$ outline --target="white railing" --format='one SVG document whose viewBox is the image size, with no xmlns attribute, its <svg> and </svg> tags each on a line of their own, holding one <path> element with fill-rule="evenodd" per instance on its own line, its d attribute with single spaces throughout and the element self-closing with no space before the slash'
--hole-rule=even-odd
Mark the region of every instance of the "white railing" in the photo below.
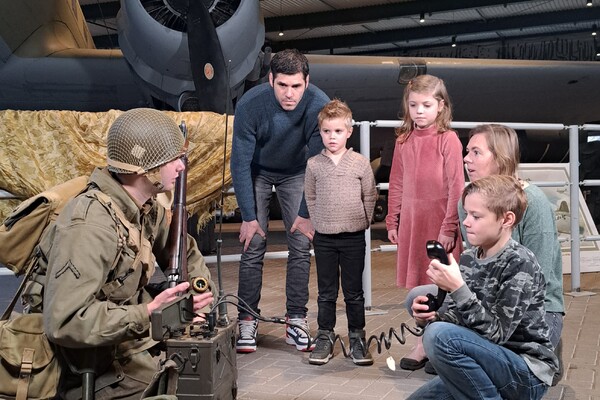
<svg viewBox="0 0 600 400">
<path fill-rule="evenodd" d="M 565 182 L 531 182 L 539 186 L 552 187 L 564 186 L 569 188 L 570 196 L 570 210 L 579 210 L 579 186 L 600 186 L 600 180 L 586 180 L 579 183 L 579 144 L 578 137 L 580 131 L 600 131 L 600 125 L 566 126 L 561 124 L 507 123 L 500 123 L 515 129 L 538 130 L 569 130 L 569 174 L 570 180 Z M 569 238 L 571 251 L 571 292 L 580 292 L 581 279 L 580 258 L 580 247 L 581 241 L 600 241 L 600 236 L 580 236 L 571 234 Z M 363 275 L 363 286 L 365 294 L 365 308 L 370 309 L 372 304 L 371 271 L 371 251 L 396 251 L 396 245 L 383 245 L 375 249 L 371 248 L 371 233 L 369 228 L 366 233 L 366 242 L 367 250 L 365 256 L 365 269 Z M 370 131 L 371 127 L 389 128 L 400 127 L 401 121 L 378 120 L 374 122 L 364 121 L 355 123 L 360 129 L 360 145 L 361 153 L 370 160 Z M 579 232 L 579 211 L 570 213 L 570 226 L 571 232 Z M 450 125 L 456 129 L 469 129 L 484 123 L 480 122 L 454 122 Z M 287 251 L 280 251 L 276 252 L 267 252 L 264 258 L 271 259 L 287 258 Z M 221 256 L 221 262 L 232 262 L 239 261 L 241 254 Z M 216 256 L 205 256 L 206 263 L 216 263 Z M 0 199 L 12 197 L 10 193 L 0 190 Z M 5 268 L 0 268 L 0 275 L 13 275 L 10 271 Z M 389 186 L 387 183 L 381 183 L 377 186 L 382 190 L 387 190 Z M 232 193 L 234 189 L 230 188 L 227 193 Z"/>
</svg>

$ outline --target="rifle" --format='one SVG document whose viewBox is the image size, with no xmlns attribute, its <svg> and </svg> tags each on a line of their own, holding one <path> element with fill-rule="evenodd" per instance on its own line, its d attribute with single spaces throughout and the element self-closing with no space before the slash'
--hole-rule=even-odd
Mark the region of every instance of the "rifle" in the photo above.
<svg viewBox="0 0 600 400">
<path fill-rule="evenodd" d="M 187 169 L 188 163 L 187 154 L 183 154 L 182 159 L 185 169 L 180 172 L 175 184 L 171 223 L 170 227 L 168 240 L 169 262 L 167 278 L 168 283 L 168 287 L 175 287 L 178 283 L 189 281 L 187 263 L 187 221 L 188 217 L 186 205 L 187 177 Z M 209 283 L 205 278 L 197 277 L 190 282 L 192 290 L 198 293 L 202 293 L 209 289 Z M 179 125 L 185 139 L 187 137 L 187 128 L 184 121 Z"/>
</svg>

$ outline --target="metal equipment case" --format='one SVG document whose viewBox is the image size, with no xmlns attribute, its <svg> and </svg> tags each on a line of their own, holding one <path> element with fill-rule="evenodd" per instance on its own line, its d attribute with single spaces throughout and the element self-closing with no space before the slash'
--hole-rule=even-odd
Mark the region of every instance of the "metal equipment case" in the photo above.
<svg viewBox="0 0 600 400">
<path fill-rule="evenodd" d="M 237 374 L 235 340 L 235 323 L 231 323 L 227 326 L 215 328 L 214 336 L 207 336 L 209 331 L 199 332 L 192 332 L 183 336 L 166 340 L 167 350 L 167 357 L 173 359 L 177 362 L 183 364 L 183 368 L 179 374 L 177 396 L 179 400 L 197 400 L 201 399 L 222 400 L 236 399 L 237 393 Z"/>
</svg>

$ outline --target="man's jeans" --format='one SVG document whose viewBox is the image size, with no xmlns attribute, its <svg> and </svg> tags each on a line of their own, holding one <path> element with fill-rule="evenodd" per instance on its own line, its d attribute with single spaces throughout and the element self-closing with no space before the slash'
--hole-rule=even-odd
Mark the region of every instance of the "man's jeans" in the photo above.
<svg viewBox="0 0 600 400">
<path fill-rule="evenodd" d="M 310 241 L 305 235 L 297 231 L 292 234 L 289 232 L 297 216 L 304 190 L 304 173 L 289 177 L 272 177 L 259 175 L 254 178 L 254 187 L 257 221 L 264 232 L 268 233 L 269 205 L 272 195 L 272 186 L 275 186 L 281 210 L 286 233 L 289 253 L 287 263 L 286 288 L 286 307 L 287 315 L 294 318 L 301 318 L 306 316 L 307 311 L 309 274 L 310 270 Z M 255 235 L 251 241 L 247 250 L 241 256 L 239 273 L 238 296 L 243 300 L 256 312 L 260 312 L 258 305 L 261 297 L 263 261 L 267 246 L 267 241 L 262 239 L 259 235 Z M 247 312 L 238 307 L 239 319 L 250 316 Z"/>
<path fill-rule="evenodd" d="M 364 330 L 365 324 L 364 295 L 362 281 L 366 245 L 365 240 L 365 230 L 357 232 L 344 232 L 336 234 L 321 234 L 316 232 L 313 240 L 318 280 L 318 324 L 320 330 L 332 331 L 336 324 L 336 305 L 341 277 L 341 284 L 345 302 L 348 327 L 349 332 Z"/>
<path fill-rule="evenodd" d="M 430 361 L 439 375 L 426 383 L 411 395 L 408 399 L 433 399 L 437 400 L 452 399 L 541 399 L 549 387 L 543 383 L 531 372 L 523 358 L 505 347 L 493 343 L 467 328 L 444 322 L 435 322 L 426 327 L 423 338 L 424 346 Z"/>
</svg>

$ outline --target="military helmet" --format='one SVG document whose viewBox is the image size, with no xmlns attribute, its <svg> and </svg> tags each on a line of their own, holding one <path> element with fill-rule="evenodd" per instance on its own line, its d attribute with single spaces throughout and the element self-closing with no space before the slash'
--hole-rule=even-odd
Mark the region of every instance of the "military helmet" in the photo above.
<svg viewBox="0 0 600 400">
<path fill-rule="evenodd" d="M 116 118 L 109 130 L 107 138 L 107 159 L 108 169 L 112 172 L 128 174 L 143 174 L 153 169 L 161 166 L 183 155 L 186 150 L 185 140 L 182 133 L 176 123 L 161 111 L 148 108 L 137 108 L 125 112 Z"/>
</svg>

